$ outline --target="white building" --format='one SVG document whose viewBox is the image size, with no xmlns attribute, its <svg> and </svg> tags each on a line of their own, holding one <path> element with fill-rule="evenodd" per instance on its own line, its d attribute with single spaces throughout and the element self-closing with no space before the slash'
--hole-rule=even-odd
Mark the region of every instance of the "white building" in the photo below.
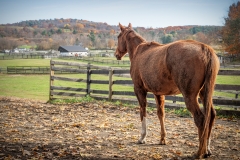
<svg viewBox="0 0 240 160">
<path fill-rule="evenodd" d="M 63 56 L 74 56 L 78 57 L 79 56 L 81 57 L 88 56 L 88 49 L 87 51 L 84 47 L 80 46 L 59 46 L 58 51 L 60 51 L 60 55 Z"/>
</svg>

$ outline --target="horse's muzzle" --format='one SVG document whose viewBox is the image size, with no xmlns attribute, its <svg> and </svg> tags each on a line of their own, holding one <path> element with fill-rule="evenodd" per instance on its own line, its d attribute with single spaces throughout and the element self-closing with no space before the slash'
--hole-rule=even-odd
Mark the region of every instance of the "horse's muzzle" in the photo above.
<svg viewBox="0 0 240 160">
<path fill-rule="evenodd" d="M 116 55 L 116 59 L 119 60 L 121 60 L 121 57 L 118 55 Z"/>
<path fill-rule="evenodd" d="M 118 48 L 117 48 L 115 52 L 115 56 L 117 60 L 121 60 L 122 57 L 120 53 L 121 53 Z"/>
</svg>

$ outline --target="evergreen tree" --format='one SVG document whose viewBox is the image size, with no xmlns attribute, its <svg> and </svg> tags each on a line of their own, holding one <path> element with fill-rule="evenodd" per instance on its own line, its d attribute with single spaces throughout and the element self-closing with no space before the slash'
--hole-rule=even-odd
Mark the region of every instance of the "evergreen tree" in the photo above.
<svg viewBox="0 0 240 160">
<path fill-rule="evenodd" d="M 91 42 L 92 42 L 93 45 L 95 41 L 95 35 L 93 31 L 92 30 L 88 36 L 89 37 Z"/>
</svg>

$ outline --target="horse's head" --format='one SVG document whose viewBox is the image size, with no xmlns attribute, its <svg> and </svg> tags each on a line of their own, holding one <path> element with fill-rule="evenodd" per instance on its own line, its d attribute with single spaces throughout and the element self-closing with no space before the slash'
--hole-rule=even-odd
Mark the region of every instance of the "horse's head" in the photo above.
<svg viewBox="0 0 240 160">
<path fill-rule="evenodd" d="M 117 48 L 115 52 L 115 58 L 116 56 L 117 60 L 121 60 L 121 59 L 127 52 L 126 38 L 127 34 L 131 32 L 132 30 L 132 26 L 130 22 L 128 26 L 129 27 L 126 27 L 122 26 L 119 22 L 119 26 L 121 31 L 119 35 L 118 36 L 118 44 Z"/>
</svg>

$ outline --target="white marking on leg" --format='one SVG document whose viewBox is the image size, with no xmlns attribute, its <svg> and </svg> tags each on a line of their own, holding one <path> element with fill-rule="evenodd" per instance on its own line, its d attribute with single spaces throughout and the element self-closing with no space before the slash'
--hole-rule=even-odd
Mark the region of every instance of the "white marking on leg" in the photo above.
<svg viewBox="0 0 240 160">
<path fill-rule="evenodd" d="M 211 140 L 209 136 L 207 147 L 208 154 L 211 155 L 211 153 L 210 144 Z"/>
<path fill-rule="evenodd" d="M 147 126 L 146 117 L 143 117 L 142 123 L 142 127 L 141 136 L 139 140 L 138 139 L 138 143 L 142 144 L 145 143 L 145 139 L 147 134 Z"/>
</svg>

